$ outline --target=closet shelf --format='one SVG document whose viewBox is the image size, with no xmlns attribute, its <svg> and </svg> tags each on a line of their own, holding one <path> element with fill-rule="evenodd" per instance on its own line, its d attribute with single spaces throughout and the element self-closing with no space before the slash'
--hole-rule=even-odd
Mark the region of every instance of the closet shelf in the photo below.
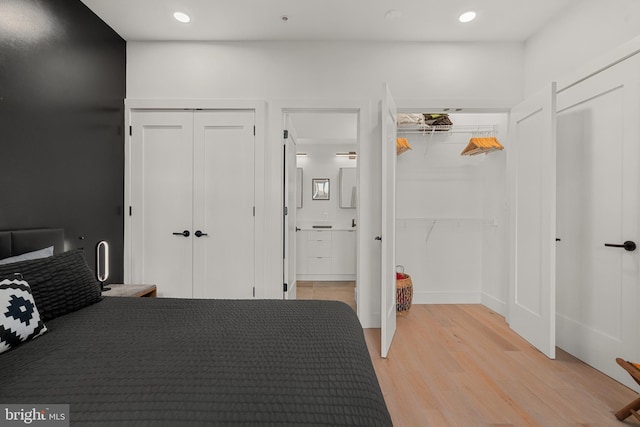
<svg viewBox="0 0 640 427">
<path fill-rule="evenodd" d="M 402 125 L 397 127 L 397 131 L 398 135 L 413 134 L 443 134 L 452 133 L 489 134 L 493 135 L 497 134 L 497 125 L 438 125 L 434 126 L 424 125 Z"/>
</svg>

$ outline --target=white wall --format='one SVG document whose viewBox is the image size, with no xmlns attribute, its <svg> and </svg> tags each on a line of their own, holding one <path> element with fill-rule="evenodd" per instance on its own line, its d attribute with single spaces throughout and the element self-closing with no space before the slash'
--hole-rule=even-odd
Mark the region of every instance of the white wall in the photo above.
<svg viewBox="0 0 640 427">
<path fill-rule="evenodd" d="M 349 98 L 380 99 L 381 83 L 387 81 L 397 98 L 463 98 L 520 99 L 522 94 L 523 53 L 521 44 L 515 43 L 367 43 L 345 42 L 234 42 L 223 43 L 207 42 L 127 42 L 127 98 L 257 98 L 261 99 L 282 98 L 305 98 L 340 99 Z"/>
<path fill-rule="evenodd" d="M 509 118 L 507 114 L 484 114 L 482 120 L 498 125 L 498 139 L 505 148 L 503 151 L 491 153 L 483 160 L 481 173 L 482 179 L 482 217 L 484 222 L 483 229 L 482 262 L 482 279 L 481 300 L 483 304 L 497 312 L 506 316 L 507 312 L 508 292 L 508 242 L 509 220 L 507 170 L 507 150 L 509 150 L 509 140 L 507 139 Z"/>
<path fill-rule="evenodd" d="M 351 228 L 351 221 L 356 219 L 356 209 L 339 208 L 339 172 L 340 168 L 355 168 L 357 160 L 346 157 L 337 157 L 335 153 L 340 152 L 356 151 L 356 146 L 347 144 L 320 144 L 298 145 L 298 152 L 307 152 L 307 157 L 298 157 L 296 166 L 303 169 L 303 206 L 297 210 L 297 225 L 302 228 L 309 228 L 313 225 L 331 225 L 335 228 Z M 312 200 L 312 178 L 330 178 L 330 200 Z"/>
<path fill-rule="evenodd" d="M 371 201 L 369 206 L 359 206 L 360 255 L 367 273 L 358 272 L 363 285 L 369 288 L 363 303 L 361 319 L 366 327 L 376 326 L 374 320 L 379 312 L 379 266 L 380 248 L 372 238 L 380 233 L 380 146 L 379 103 L 383 82 L 388 82 L 397 99 L 412 100 L 435 99 L 472 99 L 482 103 L 509 105 L 522 98 L 524 57 L 521 43 L 368 43 L 346 42 L 239 42 L 235 43 L 175 42 L 127 42 L 127 99 L 164 98 L 263 99 L 272 105 L 274 100 L 291 99 L 303 102 L 362 100 L 371 106 L 368 129 L 360 129 L 360 140 L 369 153 L 369 164 L 361 165 L 360 188 Z M 281 254 L 281 140 L 278 133 L 269 131 L 265 170 L 266 221 L 265 250 L 266 264 L 264 297 L 276 297 L 281 294 L 282 263 Z M 281 117 L 269 117 L 269 123 L 275 128 L 281 123 Z"/>
<path fill-rule="evenodd" d="M 534 93 L 550 81 L 558 80 L 578 67 L 637 36 L 640 35 L 640 0 L 580 0 L 573 7 L 557 17 L 525 43 L 524 91 L 527 96 Z"/>
</svg>

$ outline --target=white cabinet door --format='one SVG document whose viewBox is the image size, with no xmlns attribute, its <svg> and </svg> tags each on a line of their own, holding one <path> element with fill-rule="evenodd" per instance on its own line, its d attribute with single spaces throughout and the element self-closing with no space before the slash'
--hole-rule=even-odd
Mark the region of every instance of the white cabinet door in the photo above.
<svg viewBox="0 0 640 427">
<path fill-rule="evenodd" d="M 355 231 L 332 231 L 331 250 L 332 259 L 331 272 L 332 274 L 343 275 L 356 275 L 356 235 Z"/>
<path fill-rule="evenodd" d="M 381 216 L 382 220 L 381 281 L 381 354 L 383 358 L 387 357 L 396 328 L 396 302 L 395 269 L 395 243 L 396 201 L 395 193 L 396 177 L 396 166 L 397 110 L 395 102 L 386 82 L 383 87 L 381 119 L 382 127 L 382 142 L 381 146 L 382 154 L 382 211 Z"/>
<path fill-rule="evenodd" d="M 640 324 L 638 316 L 639 289 L 639 250 L 630 251 L 617 247 L 606 247 L 605 243 L 622 244 L 626 241 L 638 242 L 639 197 L 640 131 L 640 59 L 638 54 L 558 93 L 558 156 L 557 235 L 561 240 L 557 243 L 557 320 L 558 346 L 619 381 L 637 390 L 638 386 L 615 362 L 616 357 L 635 361 L 640 355 Z"/>
<path fill-rule="evenodd" d="M 194 238 L 194 296 L 206 298 L 223 298 L 244 299 L 253 298 L 255 253 L 254 180 L 254 111 L 232 110 L 228 111 L 195 111 L 194 116 Z M 198 231 L 207 235 L 198 236 Z"/>
<path fill-rule="evenodd" d="M 526 100 L 511 110 L 510 145 L 508 157 L 511 204 L 511 241 L 509 315 L 508 320 L 511 328 L 550 358 L 555 358 L 555 326 L 556 304 L 555 271 L 555 214 L 556 168 L 555 83 L 544 91 Z"/>
<path fill-rule="evenodd" d="M 303 230 L 299 230 L 296 234 L 296 269 L 297 275 L 301 275 L 308 274 L 308 233 L 310 232 Z"/>
<path fill-rule="evenodd" d="M 156 284 L 159 297 L 192 297 L 192 239 L 193 203 L 192 199 L 193 127 L 193 114 L 186 111 L 133 111 L 131 117 L 132 134 L 131 141 L 131 257 L 131 279 L 133 283 L 145 283 Z M 179 234 L 186 231 L 190 236 Z"/>
</svg>

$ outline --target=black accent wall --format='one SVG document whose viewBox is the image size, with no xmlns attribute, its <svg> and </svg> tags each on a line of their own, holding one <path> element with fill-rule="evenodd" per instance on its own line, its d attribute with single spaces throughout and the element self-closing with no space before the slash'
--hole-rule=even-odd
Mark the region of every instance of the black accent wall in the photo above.
<svg viewBox="0 0 640 427">
<path fill-rule="evenodd" d="M 65 229 L 67 249 L 83 247 L 89 264 L 95 270 L 95 247 L 100 240 L 108 240 L 110 247 L 111 283 L 123 281 L 123 237 L 124 139 L 123 124 L 126 83 L 126 42 L 79 0 L 0 0 L 0 229 L 59 227 Z"/>
</svg>

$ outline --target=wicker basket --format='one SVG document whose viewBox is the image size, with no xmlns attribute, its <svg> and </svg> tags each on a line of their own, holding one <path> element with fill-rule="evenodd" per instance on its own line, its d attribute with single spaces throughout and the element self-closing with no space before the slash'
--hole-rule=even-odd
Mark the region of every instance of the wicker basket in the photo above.
<svg viewBox="0 0 640 427">
<path fill-rule="evenodd" d="M 399 265 L 400 266 L 396 266 L 396 310 L 398 315 L 407 315 L 412 305 L 412 299 L 413 289 L 411 277 L 407 274 L 404 273 L 404 267 Z"/>
</svg>

